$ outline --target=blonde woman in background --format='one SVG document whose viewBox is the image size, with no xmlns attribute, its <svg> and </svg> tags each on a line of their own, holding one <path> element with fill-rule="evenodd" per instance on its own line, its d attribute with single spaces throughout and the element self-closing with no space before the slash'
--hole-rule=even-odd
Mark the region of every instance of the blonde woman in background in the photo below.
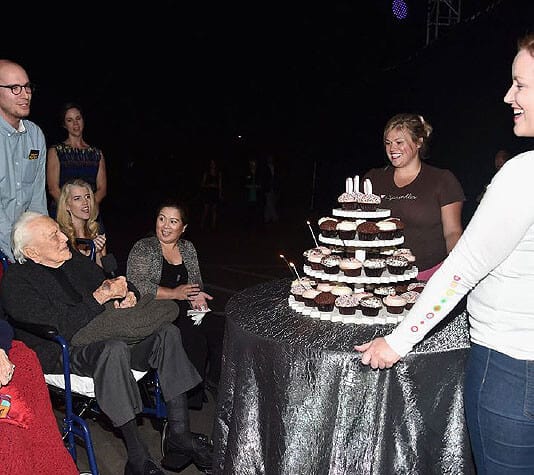
<svg viewBox="0 0 534 475">
<path fill-rule="evenodd" d="M 92 239 L 95 245 L 96 257 L 96 263 L 102 267 L 101 258 L 106 255 L 106 237 L 101 226 L 97 220 L 98 214 L 98 208 L 96 204 L 94 194 L 90 185 L 82 179 L 75 179 L 67 182 L 62 186 L 58 202 L 57 215 L 56 219 L 62 231 L 69 239 L 70 244 L 82 253 L 86 255 L 90 255 L 90 247 L 83 245 L 78 245 L 75 240 L 79 238 Z"/>
</svg>

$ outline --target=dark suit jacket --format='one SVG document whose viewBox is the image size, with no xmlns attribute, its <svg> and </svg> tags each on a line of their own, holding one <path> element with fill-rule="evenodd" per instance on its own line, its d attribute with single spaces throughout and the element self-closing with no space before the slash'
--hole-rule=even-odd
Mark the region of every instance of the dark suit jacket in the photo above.
<svg viewBox="0 0 534 475">
<path fill-rule="evenodd" d="M 73 250 L 73 257 L 62 265 L 62 269 L 67 280 L 76 292 L 70 292 L 55 275 L 54 270 L 28 260 L 25 264 L 11 264 L 2 279 L 0 286 L 0 300 L 6 313 L 17 320 L 25 322 L 43 323 L 55 326 L 68 342 L 77 331 L 105 309 L 92 296 L 93 291 L 106 279 L 102 269 L 88 258 Z M 59 369 L 60 353 L 60 346 L 53 342 L 46 341 L 22 331 L 16 329 L 16 337 L 22 340 L 38 354 L 45 373 L 55 372 Z M 80 295 L 77 299 L 75 293 Z"/>
</svg>

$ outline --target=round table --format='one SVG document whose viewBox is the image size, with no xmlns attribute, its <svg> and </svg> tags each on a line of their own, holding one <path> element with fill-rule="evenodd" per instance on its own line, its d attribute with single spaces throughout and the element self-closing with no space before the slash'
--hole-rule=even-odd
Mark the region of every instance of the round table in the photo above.
<svg viewBox="0 0 534 475">
<path fill-rule="evenodd" d="M 469 346 L 467 318 L 462 304 L 402 360 L 389 370 L 376 371 L 360 363 L 360 355 L 351 348 L 392 330 L 392 325 L 348 325 L 312 319 L 293 311 L 288 304 L 290 279 L 283 279 L 251 287 L 233 296 L 227 303 L 223 364 L 213 436 L 215 446 L 214 474 L 306 474 L 382 474 L 475 474 L 463 413 L 463 386 L 464 366 Z"/>
</svg>

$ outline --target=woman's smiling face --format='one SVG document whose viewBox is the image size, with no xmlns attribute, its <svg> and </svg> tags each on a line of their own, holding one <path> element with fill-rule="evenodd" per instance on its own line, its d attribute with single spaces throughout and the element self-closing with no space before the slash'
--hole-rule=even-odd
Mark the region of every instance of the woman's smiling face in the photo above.
<svg viewBox="0 0 534 475">
<path fill-rule="evenodd" d="M 180 238 L 184 231 L 187 225 L 184 225 L 180 210 L 172 207 L 163 207 L 157 217 L 156 224 L 156 235 L 159 241 L 166 244 L 176 243 Z"/>
<path fill-rule="evenodd" d="M 514 120 L 514 135 L 524 137 L 534 137 L 534 58 L 529 51 L 522 49 L 517 54 L 513 62 L 512 69 L 512 84 L 504 98 L 504 102 L 508 104 L 513 108 Z"/>
<path fill-rule="evenodd" d="M 390 130 L 386 135 L 384 142 L 385 150 L 389 160 L 394 167 L 401 168 L 406 166 L 414 160 L 419 160 L 419 144 L 414 142 L 410 134 L 399 126 Z"/>
</svg>

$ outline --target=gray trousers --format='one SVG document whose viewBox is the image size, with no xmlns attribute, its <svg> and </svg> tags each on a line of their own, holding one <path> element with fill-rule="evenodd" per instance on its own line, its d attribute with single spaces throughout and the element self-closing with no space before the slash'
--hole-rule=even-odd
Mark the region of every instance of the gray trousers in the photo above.
<svg viewBox="0 0 534 475">
<path fill-rule="evenodd" d="M 152 368 L 157 370 L 164 398 L 166 402 L 196 386 L 202 380 L 183 349 L 180 331 L 174 324 L 164 324 L 157 332 L 138 343 L 128 345 L 122 341 L 113 339 L 97 342 L 84 346 L 70 348 L 72 374 L 93 378 L 96 398 L 99 407 L 110 419 L 115 427 L 121 426 L 134 418 L 142 409 L 143 405 L 138 385 L 130 369 L 146 371 Z"/>
</svg>

